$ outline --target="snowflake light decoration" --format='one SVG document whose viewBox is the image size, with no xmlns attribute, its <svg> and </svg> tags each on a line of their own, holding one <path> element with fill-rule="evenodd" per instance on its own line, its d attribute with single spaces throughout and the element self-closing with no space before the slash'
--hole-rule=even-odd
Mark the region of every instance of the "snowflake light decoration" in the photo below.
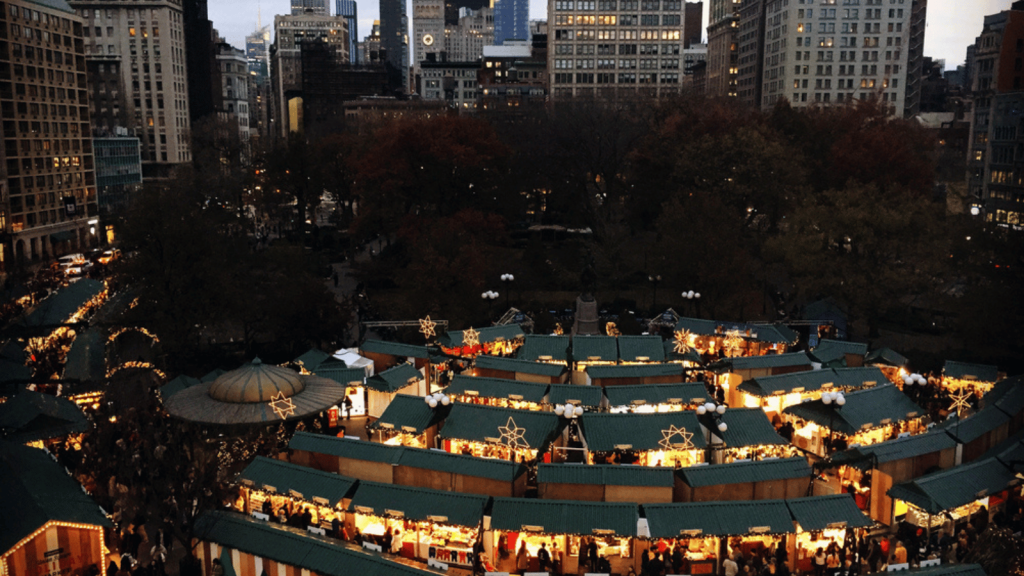
<svg viewBox="0 0 1024 576">
<path fill-rule="evenodd" d="M 436 322 L 432 321 L 429 315 L 423 319 L 419 319 L 420 327 L 419 331 L 424 335 L 426 339 L 430 340 L 429 339 L 436 336 L 436 332 L 435 329 L 437 325 Z"/>
<path fill-rule="evenodd" d="M 507 446 L 514 448 L 530 448 L 524 437 L 526 429 L 518 427 L 513 418 L 509 417 L 508 421 L 505 426 L 499 426 L 498 428 L 500 435 L 500 441 Z"/>
<path fill-rule="evenodd" d="M 735 357 L 740 355 L 743 339 L 740 334 L 739 330 L 732 330 L 727 331 L 723 342 L 723 347 L 727 357 Z"/>
<path fill-rule="evenodd" d="M 287 417 L 295 414 L 296 408 L 291 398 L 286 398 L 282 392 L 278 392 L 278 394 L 274 396 L 268 404 L 279 418 L 283 420 L 287 419 Z"/>
<path fill-rule="evenodd" d="M 659 445 L 666 450 L 676 449 L 681 450 L 689 450 L 694 448 L 692 441 L 693 433 L 689 432 L 683 427 L 677 427 L 674 425 L 670 425 L 669 429 L 661 431 L 663 438 L 659 441 Z M 677 436 L 681 438 L 682 442 L 673 442 L 673 438 Z"/>
<path fill-rule="evenodd" d="M 688 330 L 682 329 L 684 330 L 678 330 L 674 332 L 674 351 L 676 354 L 683 355 L 690 351 L 690 340 L 691 332 Z"/>
<path fill-rule="evenodd" d="M 478 346 L 480 343 L 479 337 L 480 333 L 471 327 L 463 332 L 463 346 L 473 347 Z"/>
<path fill-rule="evenodd" d="M 958 418 L 959 418 L 963 411 L 969 408 L 969 401 L 971 393 L 965 389 L 961 388 L 960 390 L 951 395 L 953 403 L 949 410 L 956 410 Z"/>
</svg>

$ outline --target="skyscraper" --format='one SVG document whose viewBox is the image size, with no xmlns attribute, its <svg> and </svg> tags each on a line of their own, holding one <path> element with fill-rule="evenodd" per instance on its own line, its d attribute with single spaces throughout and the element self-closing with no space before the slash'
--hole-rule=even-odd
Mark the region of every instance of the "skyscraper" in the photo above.
<svg viewBox="0 0 1024 576">
<path fill-rule="evenodd" d="M 350 39 L 349 47 L 350 61 L 353 65 L 359 63 L 359 56 L 357 46 L 359 40 L 357 20 L 357 4 L 356 0 L 336 0 L 336 16 L 343 17 L 348 20 L 349 37 Z"/>
<path fill-rule="evenodd" d="M 389 82 L 391 89 L 405 94 L 409 94 L 409 55 L 408 24 L 405 0 L 380 0 L 380 16 L 381 50 L 384 62 L 388 70 Z M 433 39 L 438 42 L 440 37 Z"/>
<path fill-rule="evenodd" d="M 300 15 L 310 13 L 317 15 L 326 16 L 330 16 L 328 0 L 291 0 L 291 16 Z"/>
<path fill-rule="evenodd" d="M 0 149 L 0 269 L 9 271 L 15 267 L 95 245 L 99 226 L 90 126 L 82 20 L 64 0 L 51 0 L 46 3 L 24 0 L 8 0 L 0 12 L 0 27 L 5 33 L 0 59 L 0 117 L 4 141 Z"/>
<path fill-rule="evenodd" d="M 501 45 L 507 40 L 513 39 L 522 40 L 529 40 L 529 0 L 494 0 L 494 45 Z"/>
<path fill-rule="evenodd" d="M 246 37 L 246 55 L 249 71 L 263 77 L 269 77 L 269 59 L 271 40 L 271 35 L 270 26 L 259 27 L 251 34 Z"/>
<path fill-rule="evenodd" d="M 713 96 L 735 96 L 737 92 L 739 12 L 741 0 L 711 0 L 708 31 L 707 82 L 706 86 L 707 94 Z"/>
<path fill-rule="evenodd" d="M 184 36 L 186 67 L 189 78 L 188 91 L 188 101 L 190 120 L 194 123 L 215 113 L 219 105 L 220 90 L 216 64 L 215 36 L 212 23 L 208 16 L 207 0 L 181 0 Z"/>
<path fill-rule="evenodd" d="M 740 101 L 754 107 L 760 106 L 761 100 L 765 42 L 765 0 L 743 0 L 740 10 L 739 30 L 737 39 L 738 45 L 738 56 L 737 95 Z"/>
</svg>

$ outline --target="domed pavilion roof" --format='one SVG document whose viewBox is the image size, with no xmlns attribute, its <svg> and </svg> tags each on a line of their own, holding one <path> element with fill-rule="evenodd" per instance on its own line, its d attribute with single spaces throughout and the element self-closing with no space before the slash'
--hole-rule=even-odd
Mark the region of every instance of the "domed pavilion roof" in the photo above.
<svg viewBox="0 0 1024 576">
<path fill-rule="evenodd" d="M 300 375 L 290 369 L 262 363 L 259 358 L 255 358 L 252 362 L 217 377 L 210 386 L 208 393 L 214 399 L 225 402 L 240 403 L 268 402 L 281 393 L 286 399 L 300 392 L 306 387 Z"/>
</svg>

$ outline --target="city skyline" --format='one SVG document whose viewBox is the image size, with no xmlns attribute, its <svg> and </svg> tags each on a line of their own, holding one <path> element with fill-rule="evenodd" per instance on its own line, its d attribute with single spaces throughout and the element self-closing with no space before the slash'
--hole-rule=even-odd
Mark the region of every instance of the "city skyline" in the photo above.
<svg viewBox="0 0 1024 576">
<path fill-rule="evenodd" d="M 928 24 L 925 36 L 925 56 L 945 60 L 947 69 L 955 69 L 957 65 L 964 63 L 966 49 L 981 32 L 985 15 L 1008 9 L 1013 0 L 974 0 L 968 4 L 960 0 L 930 0 L 928 10 Z M 249 0 L 213 0 L 209 6 L 209 14 L 214 26 L 229 43 L 237 47 L 244 47 L 244 38 L 256 28 L 256 12 Z M 372 28 L 373 22 L 379 19 L 379 0 L 357 0 L 359 7 L 358 28 L 360 32 L 359 42 Z M 290 0 L 261 0 L 259 5 L 263 24 L 272 24 L 274 14 L 290 14 Z M 530 19 L 546 19 L 547 0 L 530 0 Z M 705 38 L 709 4 L 706 0 L 704 7 L 703 27 Z M 407 0 L 407 14 L 412 14 L 411 0 Z M 238 18 L 239 14 L 250 14 L 248 17 Z"/>
</svg>

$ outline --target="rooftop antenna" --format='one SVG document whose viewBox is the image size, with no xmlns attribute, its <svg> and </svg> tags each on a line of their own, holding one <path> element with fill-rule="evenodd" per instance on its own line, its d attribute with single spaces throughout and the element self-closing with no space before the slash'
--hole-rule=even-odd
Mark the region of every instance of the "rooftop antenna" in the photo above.
<svg viewBox="0 0 1024 576">
<path fill-rule="evenodd" d="M 257 30 L 261 30 L 262 29 L 261 22 L 261 4 L 258 0 L 258 11 L 257 26 Z"/>
</svg>

